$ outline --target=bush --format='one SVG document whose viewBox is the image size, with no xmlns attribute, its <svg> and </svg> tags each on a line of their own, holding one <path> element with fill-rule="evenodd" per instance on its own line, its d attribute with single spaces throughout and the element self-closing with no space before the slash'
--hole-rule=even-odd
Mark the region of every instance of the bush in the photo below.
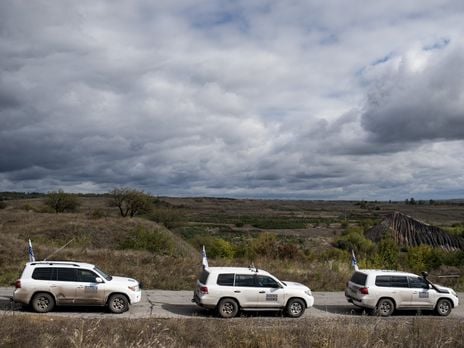
<svg viewBox="0 0 464 348">
<path fill-rule="evenodd" d="M 46 205 L 51 208 L 57 213 L 70 212 L 74 211 L 78 208 L 80 204 L 76 195 L 71 194 L 67 193 L 60 189 L 59 191 L 53 192 L 48 193 L 46 201 Z"/>
<path fill-rule="evenodd" d="M 180 214 L 173 208 L 165 207 L 161 207 L 163 208 L 159 208 L 153 209 L 153 211 L 149 214 L 149 218 L 154 221 L 158 223 L 163 224 L 166 228 L 171 229 L 172 229 L 178 226 L 181 219 Z"/>
<path fill-rule="evenodd" d="M 171 255 L 175 248 L 175 242 L 169 234 L 169 232 L 162 229 L 147 229 L 143 226 L 139 226 L 123 241 L 119 245 L 120 249 L 127 249 L 144 250 L 155 253 L 166 254 Z"/>
<path fill-rule="evenodd" d="M 3 209 L 5 209 L 7 206 L 6 202 L 2 201 L 0 201 L 0 210 Z"/>
<path fill-rule="evenodd" d="M 208 258 L 214 258 L 219 257 L 231 259 L 235 256 L 237 251 L 233 244 L 223 239 L 205 235 L 200 235 L 193 238 L 192 243 L 199 251 L 204 244 Z"/>
<path fill-rule="evenodd" d="M 349 232 L 349 233 L 345 234 L 338 238 L 335 242 L 336 247 L 345 250 L 349 251 L 353 250 L 366 254 L 370 254 L 374 250 L 374 246 L 373 242 L 365 237 L 362 233 L 354 229 Z"/>
</svg>

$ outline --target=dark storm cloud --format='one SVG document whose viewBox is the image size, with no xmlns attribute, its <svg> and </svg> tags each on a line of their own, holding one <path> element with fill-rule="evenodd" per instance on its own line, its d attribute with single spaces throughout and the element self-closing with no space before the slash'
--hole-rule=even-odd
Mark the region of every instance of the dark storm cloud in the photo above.
<svg viewBox="0 0 464 348">
<path fill-rule="evenodd" d="M 464 140 L 464 64 L 464 50 L 456 49 L 451 52 L 442 52 L 439 60 L 424 63 L 425 67 L 419 67 L 420 71 L 410 71 L 406 65 L 415 63 L 405 60 L 400 62 L 399 71 L 383 77 L 381 85 L 374 90 L 370 92 L 365 111 L 362 117 L 362 125 L 369 133 L 372 140 L 379 143 L 411 143 L 434 140 Z M 426 55 L 419 51 L 419 55 Z"/>
</svg>

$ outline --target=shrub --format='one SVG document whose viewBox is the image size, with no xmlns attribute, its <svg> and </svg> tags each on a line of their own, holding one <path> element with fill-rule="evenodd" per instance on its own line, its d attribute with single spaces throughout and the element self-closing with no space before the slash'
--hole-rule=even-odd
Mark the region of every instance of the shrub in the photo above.
<svg viewBox="0 0 464 348">
<path fill-rule="evenodd" d="M 153 209 L 149 216 L 150 219 L 158 223 L 163 224 L 167 229 L 172 229 L 178 226 L 181 219 L 180 214 L 174 208 L 166 207 L 159 208 Z"/>
<path fill-rule="evenodd" d="M 3 209 L 5 209 L 7 206 L 6 202 L 2 201 L 0 201 L 0 210 Z"/>
<path fill-rule="evenodd" d="M 228 241 L 221 238 L 214 237 L 202 234 L 204 235 L 199 235 L 193 238 L 192 243 L 196 249 L 200 249 L 204 244 L 208 258 L 214 258 L 219 257 L 231 259 L 235 256 L 237 251 L 234 245 Z"/>
<path fill-rule="evenodd" d="M 127 249 L 144 250 L 156 253 L 165 254 L 172 254 L 175 248 L 175 243 L 173 239 L 169 234 L 169 232 L 159 228 L 155 229 L 147 229 L 142 226 L 137 226 L 135 230 L 124 240 L 119 245 L 120 249 Z"/>
<path fill-rule="evenodd" d="M 67 193 L 60 189 L 60 190 L 53 192 L 48 193 L 46 201 L 46 205 L 51 208 L 57 213 L 70 212 L 74 211 L 78 208 L 80 204 L 76 195 L 71 194 Z"/>
</svg>

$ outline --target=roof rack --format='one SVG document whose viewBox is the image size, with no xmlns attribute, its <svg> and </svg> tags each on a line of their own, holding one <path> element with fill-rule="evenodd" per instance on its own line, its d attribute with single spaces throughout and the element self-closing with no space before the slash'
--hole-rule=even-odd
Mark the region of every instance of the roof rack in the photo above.
<svg viewBox="0 0 464 348">
<path fill-rule="evenodd" d="M 71 266 L 80 267 L 80 264 L 76 263 L 75 263 L 72 261 L 34 261 L 36 262 L 32 262 L 31 265 L 64 265 Z"/>
</svg>

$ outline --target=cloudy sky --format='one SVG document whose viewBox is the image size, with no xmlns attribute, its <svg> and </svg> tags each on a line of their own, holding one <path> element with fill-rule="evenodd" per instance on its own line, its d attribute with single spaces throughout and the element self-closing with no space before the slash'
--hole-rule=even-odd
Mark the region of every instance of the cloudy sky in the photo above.
<svg viewBox="0 0 464 348">
<path fill-rule="evenodd" d="M 378 1 L 312 0 L 229 0 L 39 1 L 0 1 L 0 191 L 29 191 L 106 192 L 116 187 L 132 187 L 157 195 L 268 198 L 402 200 L 411 196 L 417 199 L 464 198 L 464 1 L 455 0 Z"/>
</svg>

